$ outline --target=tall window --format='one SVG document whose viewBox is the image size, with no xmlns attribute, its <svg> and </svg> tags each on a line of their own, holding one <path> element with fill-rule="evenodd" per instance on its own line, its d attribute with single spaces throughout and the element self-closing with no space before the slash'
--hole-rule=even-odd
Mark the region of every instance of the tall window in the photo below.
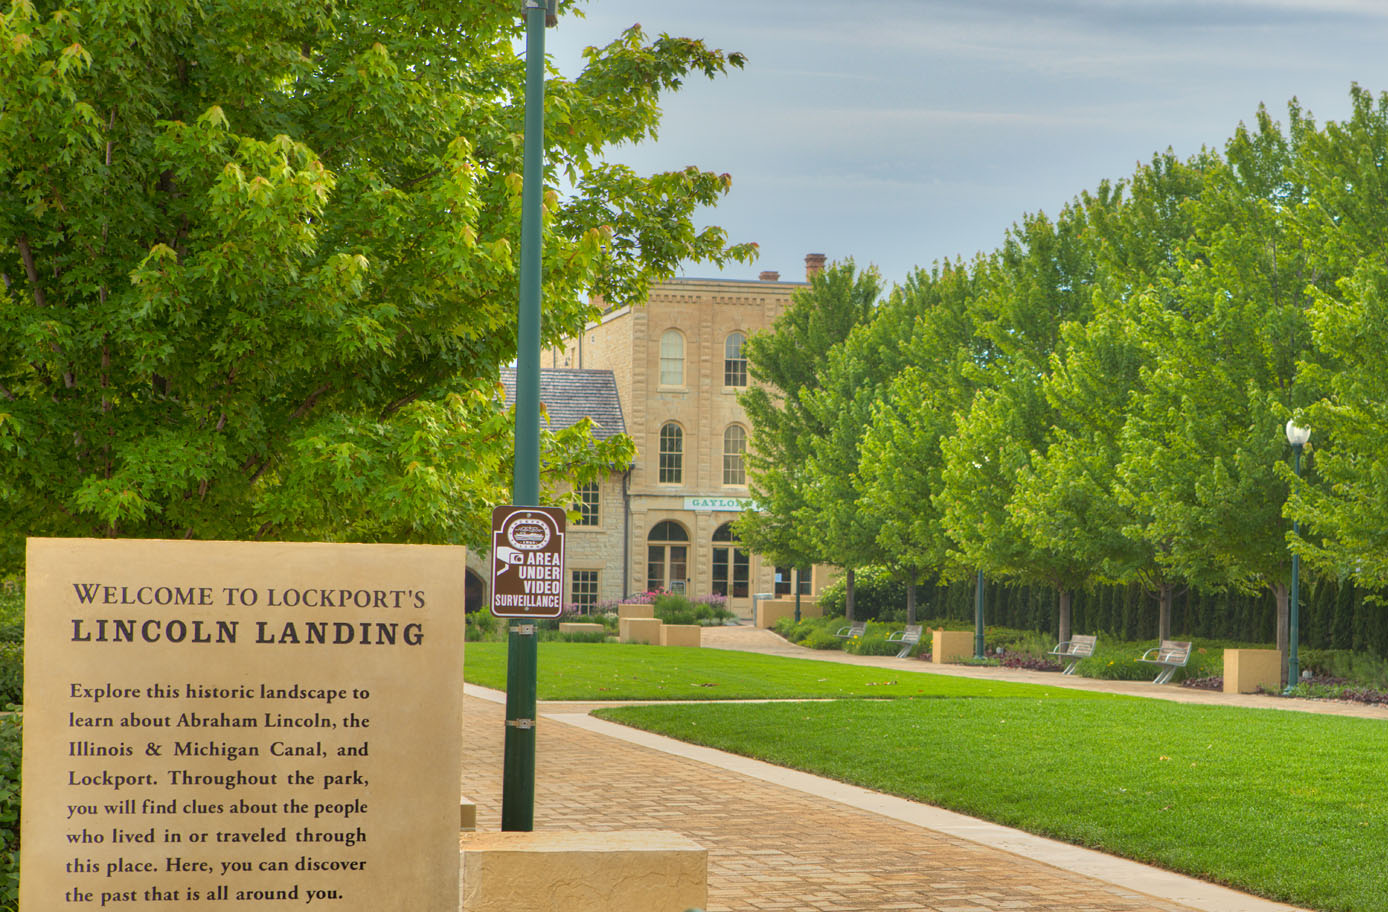
<svg viewBox="0 0 1388 912">
<path fill-rule="evenodd" d="M 728 336 L 725 343 L 724 387 L 745 387 L 747 383 L 747 363 L 743 350 L 745 336 L 739 332 L 734 332 Z"/>
<path fill-rule="evenodd" d="M 682 334 L 676 330 L 672 329 L 666 331 L 660 338 L 660 386 L 682 386 L 684 382 L 684 340 Z"/>
<path fill-rule="evenodd" d="M 571 575 L 572 580 L 571 593 L 573 603 L 581 614 L 589 614 L 596 607 L 598 599 L 598 570 L 573 570 Z"/>
<path fill-rule="evenodd" d="M 799 573 L 799 590 L 801 595 L 810 595 L 812 581 L 811 576 L 812 572 L 810 568 L 794 569 L 790 567 L 776 566 L 775 575 L 774 594 L 779 595 L 794 595 L 796 574 Z"/>
<path fill-rule="evenodd" d="M 750 561 L 748 552 L 737 546 L 739 538 L 733 531 L 730 523 L 726 523 L 717 528 L 712 537 L 712 592 L 726 597 L 747 598 L 750 591 Z"/>
<path fill-rule="evenodd" d="M 683 433 L 681 428 L 672 422 L 661 426 L 659 438 L 658 481 L 662 483 L 679 484 L 682 480 Z"/>
<path fill-rule="evenodd" d="M 596 481 L 576 487 L 574 494 L 575 499 L 574 507 L 580 514 L 575 526 L 596 526 L 600 525 L 599 506 L 599 487 Z"/>
<path fill-rule="evenodd" d="M 746 449 L 746 433 L 740 425 L 731 425 L 725 431 L 723 439 L 723 485 L 746 485 L 744 461 L 744 456 Z"/>
<path fill-rule="evenodd" d="M 647 588 L 651 591 L 666 590 L 683 594 L 687 589 L 688 555 L 688 533 L 677 523 L 668 520 L 657 523 L 652 529 L 648 537 L 648 561 Z"/>
</svg>

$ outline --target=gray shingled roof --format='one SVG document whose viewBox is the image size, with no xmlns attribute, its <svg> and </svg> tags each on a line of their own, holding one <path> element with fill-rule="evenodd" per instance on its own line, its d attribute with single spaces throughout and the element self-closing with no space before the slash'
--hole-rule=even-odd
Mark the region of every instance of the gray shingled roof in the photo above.
<svg viewBox="0 0 1388 912">
<path fill-rule="evenodd" d="M 573 369 L 542 369 L 540 380 L 540 398 L 549 416 L 550 428 L 556 430 L 572 426 L 585 416 L 593 420 L 593 437 L 601 440 L 625 432 L 624 420 L 613 373 L 609 370 Z M 514 405 L 516 392 L 516 372 L 514 368 L 501 368 L 500 379 L 505 389 L 506 405 Z"/>
</svg>

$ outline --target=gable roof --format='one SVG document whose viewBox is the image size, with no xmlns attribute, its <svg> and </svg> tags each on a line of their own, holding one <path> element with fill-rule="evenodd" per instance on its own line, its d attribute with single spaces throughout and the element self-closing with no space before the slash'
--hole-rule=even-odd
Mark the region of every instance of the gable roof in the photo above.
<svg viewBox="0 0 1388 912">
<path fill-rule="evenodd" d="M 592 436 L 602 441 L 625 431 L 624 419 L 613 372 L 609 370 L 542 368 L 540 372 L 540 398 L 549 417 L 549 426 L 555 430 L 572 426 L 586 416 L 593 421 Z M 505 389 L 505 400 L 508 407 L 514 406 L 516 397 L 516 370 L 512 367 L 501 368 L 500 379 Z"/>
</svg>

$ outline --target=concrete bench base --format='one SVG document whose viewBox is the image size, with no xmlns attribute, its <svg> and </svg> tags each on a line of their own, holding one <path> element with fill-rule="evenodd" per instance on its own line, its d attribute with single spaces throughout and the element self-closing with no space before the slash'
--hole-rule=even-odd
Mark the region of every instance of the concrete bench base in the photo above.
<svg viewBox="0 0 1388 912">
<path fill-rule="evenodd" d="M 672 625 L 667 624 L 660 627 L 660 644 L 664 646 L 701 647 L 701 635 L 702 627 L 698 625 Z"/>
<path fill-rule="evenodd" d="M 638 643 L 654 645 L 661 645 L 661 629 L 663 622 L 656 618 L 628 617 L 621 617 L 619 621 L 619 643 Z"/>
<path fill-rule="evenodd" d="M 560 622 L 559 627 L 559 633 L 602 633 L 605 629 L 604 625 L 600 623 L 582 622 Z"/>
<path fill-rule="evenodd" d="M 561 832 L 508 832 L 481 833 L 461 839 L 462 912 L 682 912 L 707 905 L 707 851 L 682 835 L 661 831 Z"/>
<path fill-rule="evenodd" d="M 949 631 L 938 629 L 932 631 L 932 664 L 954 663 L 974 656 L 975 634 L 969 631 Z"/>
<path fill-rule="evenodd" d="M 1246 649 L 1225 649 L 1224 654 L 1224 668 L 1223 689 L 1224 693 L 1255 693 L 1260 685 L 1268 690 L 1276 692 L 1281 687 L 1281 654 L 1278 650 Z"/>
</svg>

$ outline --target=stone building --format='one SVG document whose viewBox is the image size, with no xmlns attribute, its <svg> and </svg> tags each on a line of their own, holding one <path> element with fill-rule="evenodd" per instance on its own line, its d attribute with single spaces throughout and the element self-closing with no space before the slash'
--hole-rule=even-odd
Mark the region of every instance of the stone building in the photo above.
<svg viewBox="0 0 1388 912">
<path fill-rule="evenodd" d="M 754 593 L 791 594 L 792 569 L 774 567 L 739 544 L 731 525 L 744 510 L 751 509 L 744 462 L 751 426 L 736 396 L 749 383 L 743 344 L 749 335 L 768 329 L 805 282 L 780 280 L 779 273 L 767 271 L 757 281 L 677 278 L 655 285 L 645 306 L 613 308 L 560 348 L 547 351 L 542 358 L 541 398 L 554 422 L 591 414 L 605 429 L 619 426 L 634 438 L 638 453 L 634 467 L 577 493 L 574 501 L 584 512 L 584 521 L 570 526 L 565 601 L 587 604 L 665 588 L 697 597 L 717 593 L 727 596 L 734 611 L 750 617 Z M 822 572 L 802 573 L 802 593 L 817 592 L 825 582 Z M 806 256 L 807 277 L 823 268 L 824 255 Z M 614 387 L 618 407 L 614 414 L 609 401 Z"/>
</svg>

